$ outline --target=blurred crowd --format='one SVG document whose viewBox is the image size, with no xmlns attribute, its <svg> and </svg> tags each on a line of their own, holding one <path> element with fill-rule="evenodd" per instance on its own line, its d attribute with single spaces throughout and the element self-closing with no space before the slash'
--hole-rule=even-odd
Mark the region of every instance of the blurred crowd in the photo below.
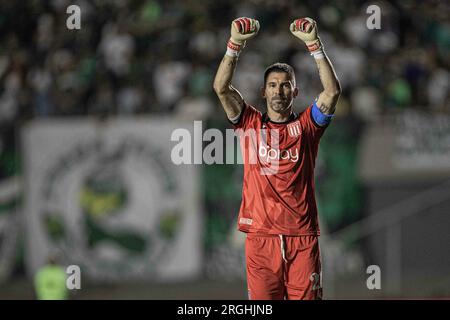
<svg viewBox="0 0 450 320">
<path fill-rule="evenodd" d="M 213 117 L 217 115 L 218 101 L 212 92 L 212 81 L 225 50 L 231 21 L 238 16 L 256 17 L 261 23 L 260 34 L 248 43 L 240 58 L 234 83 L 251 104 L 260 104 L 259 90 L 263 81 L 263 71 L 268 65 L 278 61 L 288 62 L 294 66 L 301 95 L 298 108 L 307 105 L 320 91 L 320 81 L 315 64 L 303 45 L 291 35 L 288 29 L 290 22 L 296 17 L 309 16 L 317 20 L 320 34 L 326 50 L 335 67 L 343 88 L 343 94 L 340 100 L 340 112 L 352 111 L 368 121 L 392 109 L 419 108 L 429 111 L 450 111 L 450 53 L 450 23 L 448 18 L 449 4 L 445 1 L 333 1 L 316 1 L 258 0 L 248 1 L 222 0 L 207 1 L 197 0 L 80 0 L 0 1 L 0 123 L 18 122 L 33 118 L 92 115 L 105 116 L 159 113 L 194 119 Z M 81 8 L 81 30 L 70 30 L 66 28 L 67 6 L 75 4 Z M 365 24 L 369 14 L 365 11 L 371 3 L 381 7 L 381 30 L 369 30 Z"/>
</svg>

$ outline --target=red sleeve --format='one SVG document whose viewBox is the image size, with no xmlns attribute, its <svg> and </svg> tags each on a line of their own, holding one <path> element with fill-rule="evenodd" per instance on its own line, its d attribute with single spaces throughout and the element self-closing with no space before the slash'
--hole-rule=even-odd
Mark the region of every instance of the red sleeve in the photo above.
<svg viewBox="0 0 450 320">
<path fill-rule="evenodd" d="M 261 116 L 261 114 L 257 109 L 250 105 L 244 102 L 243 108 L 240 116 L 237 123 L 235 124 L 230 121 L 230 122 L 236 130 L 237 129 L 245 129 L 249 128 L 253 124 L 257 122 L 258 116 Z"/>
<path fill-rule="evenodd" d="M 304 131 L 305 131 L 312 140 L 314 143 L 318 144 L 319 141 L 324 132 L 327 127 L 328 126 L 320 126 L 316 124 L 312 117 L 311 111 L 312 105 L 311 105 L 301 114 L 300 119 L 300 121 Z"/>
</svg>

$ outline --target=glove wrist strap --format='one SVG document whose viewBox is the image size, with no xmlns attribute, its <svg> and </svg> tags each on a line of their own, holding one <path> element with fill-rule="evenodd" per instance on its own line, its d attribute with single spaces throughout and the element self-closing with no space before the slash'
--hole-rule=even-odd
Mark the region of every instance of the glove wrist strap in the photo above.
<svg viewBox="0 0 450 320">
<path fill-rule="evenodd" d="M 313 41 L 309 41 L 305 42 L 306 45 L 311 55 L 316 59 L 323 59 L 325 56 L 323 46 L 319 38 Z"/>
<path fill-rule="evenodd" d="M 245 42 L 242 44 L 237 44 L 231 37 L 228 41 L 227 45 L 227 49 L 226 54 L 227 55 L 231 57 L 238 57 L 241 51 L 245 46 Z"/>
<path fill-rule="evenodd" d="M 306 41 L 305 43 L 308 49 L 311 53 L 319 50 L 322 49 L 322 45 L 320 39 L 315 39 L 317 40 L 310 41 Z"/>
</svg>

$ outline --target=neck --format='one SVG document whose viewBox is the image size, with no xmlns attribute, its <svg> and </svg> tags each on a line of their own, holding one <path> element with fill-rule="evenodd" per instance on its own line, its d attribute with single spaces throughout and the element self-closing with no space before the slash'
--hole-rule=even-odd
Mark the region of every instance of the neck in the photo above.
<svg viewBox="0 0 450 320">
<path fill-rule="evenodd" d="M 268 107 L 267 114 L 267 115 L 270 120 L 274 122 L 285 122 L 289 120 L 289 118 L 293 111 L 292 112 L 292 107 L 291 107 L 282 113 L 275 112 L 269 108 Z"/>
</svg>

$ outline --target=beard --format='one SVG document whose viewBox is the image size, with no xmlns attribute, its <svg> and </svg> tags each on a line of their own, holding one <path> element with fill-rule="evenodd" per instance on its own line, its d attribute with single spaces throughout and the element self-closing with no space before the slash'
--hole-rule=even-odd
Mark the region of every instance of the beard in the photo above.
<svg viewBox="0 0 450 320">
<path fill-rule="evenodd" d="M 282 113 L 288 110 L 290 107 L 292 103 L 292 101 L 287 99 L 277 98 L 275 98 L 270 100 L 269 107 L 274 111 L 278 113 Z"/>
</svg>

